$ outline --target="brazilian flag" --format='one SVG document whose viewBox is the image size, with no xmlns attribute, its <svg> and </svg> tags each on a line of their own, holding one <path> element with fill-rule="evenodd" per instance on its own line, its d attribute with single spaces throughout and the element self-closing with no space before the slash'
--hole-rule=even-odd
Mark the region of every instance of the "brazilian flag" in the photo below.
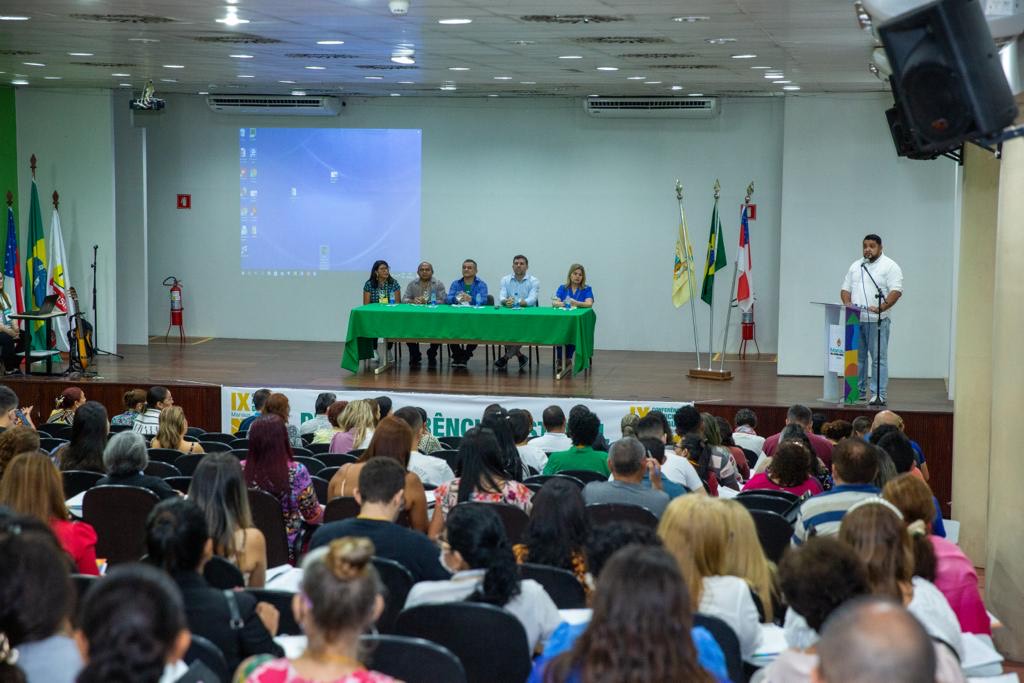
<svg viewBox="0 0 1024 683">
<path fill-rule="evenodd" d="M 41 306 L 46 296 L 47 284 L 46 248 L 37 185 L 33 177 L 31 188 L 29 223 L 29 231 L 26 266 L 27 284 L 24 290 L 26 312 L 36 310 Z M 37 322 L 32 325 L 31 338 L 31 348 L 37 350 L 47 349 L 49 344 L 45 336 L 45 328 L 43 322 Z"/>
<path fill-rule="evenodd" d="M 728 262 L 725 250 L 725 243 L 718 210 L 718 200 L 716 197 L 714 205 L 711 223 L 701 296 L 702 301 L 712 306 L 715 272 L 726 268 Z"/>
</svg>

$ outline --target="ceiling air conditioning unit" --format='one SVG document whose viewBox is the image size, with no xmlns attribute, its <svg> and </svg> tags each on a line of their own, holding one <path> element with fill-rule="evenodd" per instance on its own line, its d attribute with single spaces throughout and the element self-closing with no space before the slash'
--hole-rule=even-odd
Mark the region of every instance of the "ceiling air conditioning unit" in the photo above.
<svg viewBox="0 0 1024 683">
<path fill-rule="evenodd" d="M 653 97 L 649 98 L 633 97 L 614 98 L 608 97 L 590 97 L 583 100 L 584 111 L 591 116 L 602 118 L 710 118 L 718 115 L 720 110 L 718 98 L 697 98 Z"/>
<path fill-rule="evenodd" d="M 324 96 L 258 95 L 211 95 L 206 98 L 209 108 L 216 113 L 250 115 L 297 116 L 337 116 L 344 105 L 340 98 Z"/>
</svg>

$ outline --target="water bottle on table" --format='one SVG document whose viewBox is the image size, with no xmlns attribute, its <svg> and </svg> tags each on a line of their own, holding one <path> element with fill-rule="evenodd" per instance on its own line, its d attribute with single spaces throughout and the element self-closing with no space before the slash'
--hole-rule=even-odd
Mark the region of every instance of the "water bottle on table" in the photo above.
<svg viewBox="0 0 1024 683">
<path fill-rule="evenodd" d="M 483 296 L 482 294 L 478 292 L 476 296 L 475 305 L 478 309 L 479 308 L 483 305 Z"/>
<path fill-rule="evenodd" d="M 435 291 L 431 290 L 429 303 L 431 308 L 432 307 L 436 307 L 437 303 L 437 296 Z"/>
<path fill-rule="evenodd" d="M 394 291 L 390 291 L 388 295 L 388 305 L 393 306 L 396 304 L 395 296 L 395 292 Z"/>
</svg>

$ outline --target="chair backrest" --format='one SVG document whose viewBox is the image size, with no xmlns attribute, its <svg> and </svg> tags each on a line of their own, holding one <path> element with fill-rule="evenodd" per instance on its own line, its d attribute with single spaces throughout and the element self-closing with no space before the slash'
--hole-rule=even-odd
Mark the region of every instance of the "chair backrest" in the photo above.
<svg viewBox="0 0 1024 683">
<path fill-rule="evenodd" d="M 222 452 L 226 452 L 231 450 L 230 444 L 219 441 L 205 440 L 205 439 L 199 442 L 203 449 L 207 453 Z M 203 437 L 208 436 L 204 434 Z"/>
<path fill-rule="evenodd" d="M 311 456 L 295 455 L 293 458 L 295 462 L 303 464 L 306 468 L 310 475 L 314 476 L 318 474 L 325 466 L 322 462 Z"/>
<path fill-rule="evenodd" d="M 300 437 L 303 442 L 307 448 L 312 441 L 315 437 L 315 433 L 308 433 L 304 434 L 301 434 Z"/>
<path fill-rule="evenodd" d="M 326 480 L 329 482 L 333 477 L 341 468 L 340 466 L 328 466 L 322 469 L 321 469 L 317 476 Z M 325 502 L 323 499 L 321 502 Z"/>
<path fill-rule="evenodd" d="M 357 462 L 357 457 L 347 454 L 325 452 L 314 456 L 319 461 L 326 467 L 339 467 L 348 464 Z"/>
<path fill-rule="evenodd" d="M 171 477 L 167 477 L 163 480 L 175 490 L 183 494 L 187 494 L 192 481 L 192 476 L 173 476 Z"/>
<path fill-rule="evenodd" d="M 463 437 L 459 436 L 446 436 L 438 438 L 438 441 L 448 449 L 453 450 L 457 450 L 460 444 Z"/>
<path fill-rule="evenodd" d="M 743 448 L 741 446 L 741 451 L 742 451 L 747 462 L 749 468 L 753 470 L 759 457 L 759 454 L 749 449 Z"/>
<path fill-rule="evenodd" d="M 318 476 L 311 476 L 311 481 L 315 491 L 318 501 L 325 504 L 328 497 L 329 481 Z"/>
<path fill-rule="evenodd" d="M 781 515 L 790 521 L 795 520 L 799 505 L 799 500 L 793 501 L 781 497 L 747 494 L 736 497 L 736 501 L 740 503 L 749 510 L 765 510 L 775 512 Z"/>
<path fill-rule="evenodd" d="M 229 443 L 232 449 L 243 449 L 247 450 L 249 446 L 249 442 L 248 438 L 236 438 Z"/>
<path fill-rule="evenodd" d="M 420 638 L 392 635 L 367 635 L 360 638 L 361 650 L 364 662 L 368 668 L 408 683 L 434 683 L 441 681 L 448 683 L 466 683 L 466 675 L 464 667 L 456 655 L 442 645 Z"/>
<path fill-rule="evenodd" d="M 95 529 L 97 535 L 96 554 L 97 558 L 106 558 L 109 564 L 137 561 L 145 552 L 145 519 L 160 500 L 155 493 L 141 487 L 112 485 L 90 487 L 83 498 L 82 511 L 83 519 Z"/>
<path fill-rule="evenodd" d="M 204 429 L 195 426 L 191 426 L 187 428 L 186 433 L 187 436 L 200 436 L 206 433 Z"/>
<path fill-rule="evenodd" d="M 529 676 L 531 668 L 531 654 L 524 627 L 515 616 L 503 609 L 489 604 L 460 601 L 450 603 L 421 605 L 404 610 L 400 613 L 396 622 L 396 633 L 400 635 L 428 639 L 445 647 L 459 658 L 465 669 L 467 683 L 522 683 Z"/>
<path fill-rule="evenodd" d="M 431 456 L 444 459 L 457 477 L 461 476 L 462 462 L 458 450 L 439 450 L 430 454 Z"/>
<path fill-rule="evenodd" d="M 190 665 L 197 660 L 205 664 L 220 681 L 230 681 L 231 673 L 224 655 L 218 647 L 211 641 L 193 632 L 191 638 L 191 642 L 184 658 L 185 663 Z"/>
<path fill-rule="evenodd" d="M 229 444 L 237 438 L 231 434 L 220 432 L 207 432 L 202 435 L 202 441 L 217 441 L 225 444 Z"/>
<path fill-rule="evenodd" d="M 357 448 L 349 451 L 348 450 L 348 454 L 353 456 L 357 458 L 365 452 L 366 448 Z"/>
<path fill-rule="evenodd" d="M 181 454 L 174 462 L 174 466 L 179 470 L 182 475 L 188 476 L 192 476 L 200 461 L 204 454 Z"/>
<path fill-rule="evenodd" d="M 69 425 L 53 423 L 51 424 L 45 423 L 37 426 L 37 431 L 49 435 L 50 437 L 59 438 L 67 440 L 70 439 L 71 427 Z"/>
<path fill-rule="evenodd" d="M 204 568 L 203 573 L 204 578 L 212 587 L 223 590 L 245 587 L 244 577 L 239 568 L 223 557 L 215 555 L 209 559 Z"/>
<path fill-rule="evenodd" d="M 88 591 L 101 577 L 94 575 L 72 574 L 71 577 L 77 596 L 76 604 L 81 605 L 85 596 Z"/>
<path fill-rule="evenodd" d="M 303 447 L 296 447 L 292 446 L 293 456 L 302 456 L 311 458 L 315 455 L 312 451 L 307 448 Z"/>
<path fill-rule="evenodd" d="M 143 472 L 147 475 L 154 476 L 161 478 L 165 478 L 175 476 L 181 476 L 180 470 L 172 464 L 156 460 L 152 460 L 147 465 Z"/>
<path fill-rule="evenodd" d="M 588 470 L 565 470 L 559 474 L 561 474 L 575 478 L 584 483 L 599 482 L 608 481 L 608 476 L 596 471 Z"/>
<path fill-rule="evenodd" d="M 659 519 L 648 509 L 638 505 L 615 503 L 588 504 L 585 509 L 592 528 L 613 522 L 629 522 L 644 525 L 656 530 Z"/>
<path fill-rule="evenodd" d="M 515 544 L 521 542 L 529 522 L 529 516 L 520 508 L 510 504 L 502 503 L 466 502 L 459 505 L 487 506 L 498 514 L 505 528 L 510 544 Z"/>
<path fill-rule="evenodd" d="M 531 563 L 524 563 L 519 566 L 522 579 L 532 579 L 540 583 L 559 609 L 578 609 L 586 607 L 586 599 L 584 590 L 582 585 L 573 573 L 564 569 Z"/>
<path fill-rule="evenodd" d="M 248 449 L 238 448 L 232 448 L 228 451 L 233 455 L 240 461 L 244 460 L 248 458 Z"/>
<path fill-rule="evenodd" d="M 302 630 L 295 620 L 292 608 L 292 603 L 295 592 L 266 589 L 255 589 L 251 588 L 246 591 L 253 595 L 258 602 L 267 602 L 279 610 L 280 616 L 278 634 L 283 635 L 303 635 Z"/>
<path fill-rule="evenodd" d="M 756 509 L 749 511 L 753 518 L 759 539 L 766 557 L 773 562 L 777 563 L 781 560 L 784 553 L 790 546 L 793 533 L 793 525 L 788 520 L 778 513 L 766 510 Z"/>
<path fill-rule="evenodd" d="M 314 456 L 330 452 L 330 443 L 310 443 L 305 447 L 314 454 Z"/>
<path fill-rule="evenodd" d="M 40 449 L 52 454 L 55 449 L 60 447 L 69 442 L 64 439 L 49 437 L 40 437 Z"/>
<path fill-rule="evenodd" d="M 233 435 L 235 439 L 240 439 L 247 438 L 248 429 L 244 430 L 240 430 L 234 433 Z"/>
<path fill-rule="evenodd" d="M 129 431 L 133 429 L 133 424 L 110 424 L 110 433 L 118 433 L 124 431 Z"/>
<path fill-rule="evenodd" d="M 172 464 L 182 455 L 182 452 L 176 449 L 164 448 L 147 448 L 147 455 L 150 461 L 157 461 Z"/>
<path fill-rule="evenodd" d="M 248 489 L 248 497 L 255 526 L 263 533 L 266 540 L 268 567 L 275 567 L 289 563 L 289 550 L 287 532 L 284 521 L 283 512 L 279 501 L 271 494 L 260 490 Z"/>
<path fill-rule="evenodd" d="M 64 493 L 65 497 L 69 499 L 93 487 L 104 475 L 96 472 L 83 470 L 66 470 L 61 473 L 63 482 Z"/>
<path fill-rule="evenodd" d="M 324 524 L 335 521 L 357 517 L 361 507 L 354 497 L 348 496 L 334 497 L 326 503 L 323 520 Z"/>
<path fill-rule="evenodd" d="M 539 482 L 523 482 L 525 486 L 531 490 L 535 494 L 539 493 L 542 488 L 543 488 L 543 484 Z"/>
<path fill-rule="evenodd" d="M 783 499 L 793 503 L 799 503 L 803 498 L 785 490 L 765 489 L 753 489 L 741 492 L 735 497 L 758 496 L 768 496 Z"/>
<path fill-rule="evenodd" d="M 744 670 L 739 641 L 735 631 L 724 621 L 717 617 L 697 613 L 693 615 L 694 625 L 703 627 L 709 631 L 723 652 L 730 680 L 739 683 L 748 680 Z"/>
<path fill-rule="evenodd" d="M 187 434 L 183 436 L 183 440 L 190 443 L 199 443 L 200 439 L 197 435 Z"/>
<path fill-rule="evenodd" d="M 396 619 L 404 606 L 407 596 L 415 581 L 410 571 L 400 563 L 394 560 L 375 556 L 372 561 L 386 589 L 385 597 L 385 608 L 377 622 L 377 629 L 383 633 L 393 633 Z"/>
</svg>

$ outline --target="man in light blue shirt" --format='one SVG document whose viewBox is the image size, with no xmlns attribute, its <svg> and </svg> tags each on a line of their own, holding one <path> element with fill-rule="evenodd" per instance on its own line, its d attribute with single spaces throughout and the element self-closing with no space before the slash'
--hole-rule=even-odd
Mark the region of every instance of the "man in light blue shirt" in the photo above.
<svg viewBox="0 0 1024 683">
<path fill-rule="evenodd" d="M 500 286 L 500 302 L 507 307 L 521 307 L 536 306 L 538 302 L 539 282 L 537 278 L 527 274 L 528 260 L 526 256 L 520 254 L 515 256 L 512 264 L 513 272 L 503 277 Z M 520 352 L 521 346 L 517 345 L 505 346 L 505 354 L 495 360 L 495 367 L 501 369 L 506 367 L 509 360 L 514 356 L 518 356 L 520 370 L 524 370 L 529 358 Z"/>
</svg>

